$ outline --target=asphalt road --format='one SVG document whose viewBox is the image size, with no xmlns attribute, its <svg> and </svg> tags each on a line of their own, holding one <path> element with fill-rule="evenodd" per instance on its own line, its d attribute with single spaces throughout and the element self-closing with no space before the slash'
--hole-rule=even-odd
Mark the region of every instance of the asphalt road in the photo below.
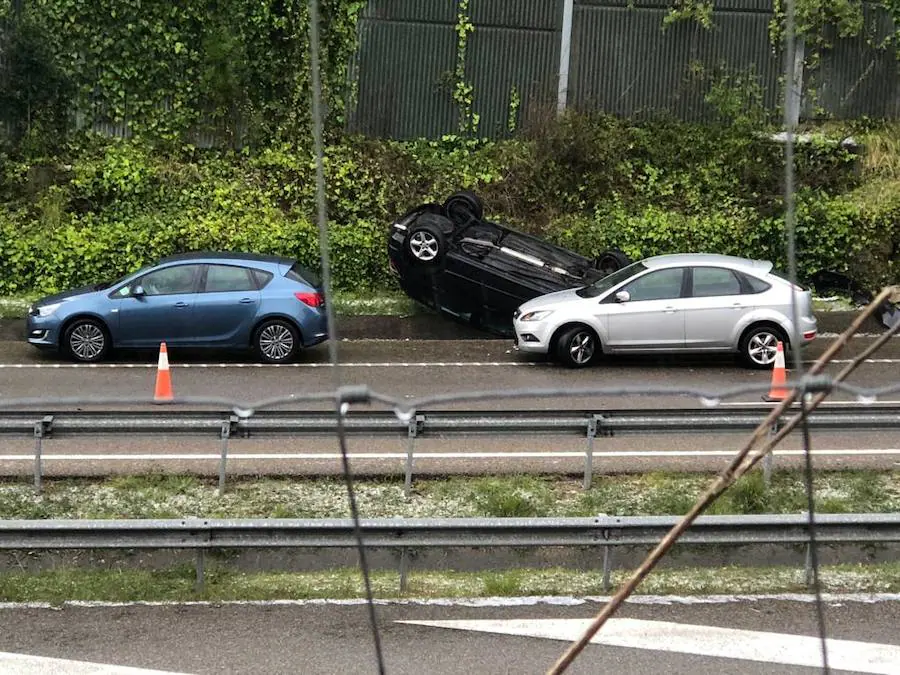
<svg viewBox="0 0 900 675">
<path fill-rule="evenodd" d="M 760 402 L 759 392 L 768 389 L 770 373 L 747 370 L 728 357 L 658 358 L 614 358 L 592 369 L 573 371 L 515 352 L 505 340 L 363 340 L 339 342 L 340 369 L 330 368 L 325 345 L 307 352 L 299 363 L 286 367 L 261 367 L 239 354 L 185 354 L 169 351 L 175 396 L 224 397 L 245 403 L 290 394 L 332 391 L 337 384 L 362 384 L 401 401 L 470 390 L 517 392 L 532 388 L 648 387 L 655 388 L 685 387 L 710 392 L 743 385 L 758 387 L 757 391 L 723 401 L 723 406 Z M 116 401 L 151 397 L 156 373 L 155 354 L 127 353 L 97 367 L 76 366 L 16 342 L 0 343 L 0 399 L 102 396 Z M 84 475 L 160 469 L 209 473 L 216 471 L 220 443 L 217 438 L 173 437 L 54 438 L 44 441 L 45 469 L 49 475 Z M 554 471 L 577 473 L 582 470 L 585 439 L 569 437 L 474 437 L 417 440 L 416 473 Z M 668 437 L 626 436 L 596 441 L 596 468 L 605 471 L 652 469 L 713 469 L 721 466 L 724 456 L 739 446 L 742 434 L 681 434 Z M 294 474 L 338 473 L 338 446 L 334 438 L 274 439 L 232 439 L 229 445 L 229 474 L 266 472 Z M 587 409 L 702 407 L 699 396 L 629 395 L 583 397 L 545 397 L 434 404 L 431 409 L 557 409 L 562 406 Z M 896 467 L 900 457 L 896 433 L 874 431 L 862 433 L 816 433 L 813 446 L 820 466 Z M 355 470 L 362 474 L 401 473 L 406 445 L 402 437 L 373 439 L 352 437 L 348 445 Z M 900 382 L 900 340 L 894 340 L 848 380 L 858 387 L 883 387 Z M 0 474 L 28 474 L 34 439 L 2 437 L 0 441 Z M 793 465 L 800 463 L 798 436 L 786 442 L 776 464 Z M 855 338 L 839 357 L 843 362 L 860 352 L 872 338 Z M 805 355 L 805 360 L 813 360 L 828 346 L 829 339 L 820 339 Z M 306 409 L 326 409 L 328 402 L 282 406 Z M 71 409 L 90 405 L 31 405 L 27 408 Z M 833 396 L 834 401 L 853 401 L 853 396 L 840 392 Z M 827 372 L 834 373 L 846 363 L 835 363 Z M 464 457 L 450 458 L 446 453 L 466 453 Z"/>
<path fill-rule="evenodd" d="M 63 609 L 0 609 L 0 651 L 46 656 L 190 673 L 375 673 L 373 645 L 365 606 L 317 603 L 296 605 L 67 607 Z M 600 608 L 594 601 L 567 605 L 477 606 L 405 604 L 379 605 L 377 609 L 387 672 L 393 675 L 496 673 L 543 673 L 566 649 L 567 641 L 399 623 L 407 621 L 542 619 L 588 619 Z M 627 604 L 616 617 L 691 625 L 671 632 L 671 640 L 641 640 L 639 648 L 590 644 L 567 672 L 639 674 L 666 672 L 675 675 L 801 674 L 821 672 L 815 668 L 784 664 L 794 655 L 790 647 L 779 652 L 769 635 L 759 644 L 759 656 L 768 662 L 700 655 L 696 652 L 670 651 L 682 632 L 699 631 L 706 646 L 718 639 L 699 626 L 817 636 L 812 603 L 772 599 L 704 604 Z M 827 604 L 828 638 L 897 645 L 900 601 L 859 602 L 843 600 Z M 744 636 L 726 645 L 732 655 L 754 636 Z M 881 670 L 837 670 L 833 672 L 900 672 L 900 662 Z M 863 664 L 869 645 L 855 645 L 856 664 Z M 839 645 L 832 644 L 833 658 L 838 659 Z"/>
</svg>

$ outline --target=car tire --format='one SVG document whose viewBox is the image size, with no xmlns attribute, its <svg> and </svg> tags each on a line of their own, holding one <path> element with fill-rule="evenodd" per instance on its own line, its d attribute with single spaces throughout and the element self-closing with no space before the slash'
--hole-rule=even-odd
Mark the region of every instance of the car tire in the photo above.
<svg viewBox="0 0 900 675">
<path fill-rule="evenodd" d="M 581 368 L 589 366 L 596 362 L 597 358 L 602 352 L 600 341 L 595 332 L 587 326 L 573 326 L 562 333 L 556 342 L 555 349 L 556 358 L 563 365 L 569 368 Z"/>
<path fill-rule="evenodd" d="M 594 267 L 605 276 L 607 276 L 631 264 L 632 260 L 620 249 L 610 249 L 600 254 L 595 260 Z"/>
<path fill-rule="evenodd" d="M 443 206 L 446 216 L 457 225 L 467 224 L 472 219 L 479 221 L 483 219 L 484 211 L 483 202 L 474 192 L 468 191 L 460 191 L 452 194 L 445 202 Z"/>
<path fill-rule="evenodd" d="M 766 370 L 773 368 L 777 346 L 777 342 L 781 341 L 787 350 L 788 340 L 783 330 L 771 324 L 758 324 L 749 328 L 742 336 L 739 345 L 740 356 L 745 365 L 753 369 Z"/>
<path fill-rule="evenodd" d="M 269 319 L 260 324 L 254 333 L 253 342 L 253 347 L 258 359 L 264 363 L 274 364 L 291 362 L 297 355 L 301 349 L 300 332 L 288 321 L 281 319 Z"/>
<path fill-rule="evenodd" d="M 445 235 L 437 225 L 425 222 L 413 225 L 409 230 L 405 243 L 406 249 L 414 262 L 421 265 L 434 265 L 439 263 L 445 255 L 447 248 L 447 241 Z"/>
<path fill-rule="evenodd" d="M 98 320 L 89 318 L 81 318 L 74 321 L 67 326 L 64 332 L 62 347 L 66 355 L 73 360 L 85 363 L 92 363 L 100 361 L 106 356 L 110 348 L 111 340 L 106 326 Z"/>
</svg>

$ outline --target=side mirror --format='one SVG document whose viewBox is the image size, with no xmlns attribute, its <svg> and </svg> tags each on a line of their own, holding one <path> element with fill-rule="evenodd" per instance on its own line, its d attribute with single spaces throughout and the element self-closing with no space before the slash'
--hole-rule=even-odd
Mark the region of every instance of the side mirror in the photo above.
<svg viewBox="0 0 900 675">
<path fill-rule="evenodd" d="M 630 299 L 630 295 L 628 291 L 622 291 L 616 292 L 615 297 L 616 301 L 620 303 L 627 303 Z"/>
<path fill-rule="evenodd" d="M 137 284 L 131 288 L 131 295 L 137 297 L 141 297 L 145 295 L 145 291 L 141 284 Z"/>
</svg>

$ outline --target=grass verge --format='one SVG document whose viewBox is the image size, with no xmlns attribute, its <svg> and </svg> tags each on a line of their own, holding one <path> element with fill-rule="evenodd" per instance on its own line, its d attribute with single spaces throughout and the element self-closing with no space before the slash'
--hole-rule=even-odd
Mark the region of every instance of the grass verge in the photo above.
<svg viewBox="0 0 900 675">
<path fill-rule="evenodd" d="M 426 313 L 430 311 L 402 293 L 394 291 L 382 291 L 377 293 L 358 294 L 343 292 L 335 293 L 332 301 L 336 314 L 340 316 L 362 316 L 366 315 L 405 316 Z M 39 298 L 35 293 L 19 296 L 0 296 L 0 319 L 23 319 L 30 304 Z M 814 310 L 819 311 L 847 311 L 856 309 L 849 300 L 835 296 L 833 297 L 814 300 Z"/>
<path fill-rule="evenodd" d="M 35 495 L 26 480 L 0 482 L 0 518 L 34 519 L 57 518 L 289 518 L 349 517 L 344 484 L 340 479 L 231 479 L 223 496 L 218 495 L 215 481 L 192 476 L 153 474 L 94 480 L 84 479 L 46 480 L 42 495 Z M 597 476 L 588 491 L 582 489 L 580 480 L 556 477 L 524 476 L 430 479 L 417 479 L 410 499 L 404 498 L 402 479 L 364 480 L 355 483 L 360 510 L 364 517 L 562 517 L 594 516 L 600 513 L 616 516 L 684 514 L 711 482 L 712 474 L 661 473 Z M 888 513 L 900 510 L 900 471 L 839 471 L 816 473 L 816 510 L 831 513 Z M 758 470 L 742 479 L 708 510 L 713 514 L 800 513 L 806 508 L 804 476 L 798 471 L 775 471 L 771 485 L 766 487 Z"/>
<path fill-rule="evenodd" d="M 36 573 L 0 573 L 0 602 L 47 602 L 57 604 L 71 600 L 121 602 L 138 601 L 344 599 L 365 597 L 359 570 L 351 569 L 304 573 L 246 573 L 220 566 L 207 568 L 205 588 L 201 593 L 194 590 L 194 570 L 186 565 L 155 572 L 127 569 L 110 571 L 61 569 Z M 410 572 L 407 590 L 400 594 L 398 573 L 390 571 L 375 571 L 372 577 L 374 595 L 380 598 L 414 597 L 419 598 L 558 596 L 598 596 L 607 594 L 602 585 L 602 573 L 556 568 L 473 573 L 437 572 Z M 751 594 L 806 592 L 804 570 L 786 567 L 756 568 L 726 567 L 711 569 L 656 570 L 638 589 L 638 594 L 669 595 Z M 822 567 L 820 576 L 824 591 L 836 593 L 900 592 L 900 564 L 875 565 L 843 565 Z M 622 583 L 630 572 L 623 570 L 613 572 L 611 579 L 614 587 Z"/>
</svg>

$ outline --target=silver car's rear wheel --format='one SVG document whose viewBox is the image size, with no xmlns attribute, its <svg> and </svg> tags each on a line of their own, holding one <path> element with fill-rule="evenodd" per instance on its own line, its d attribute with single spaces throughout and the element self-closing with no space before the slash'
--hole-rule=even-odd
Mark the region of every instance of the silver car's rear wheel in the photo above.
<svg viewBox="0 0 900 675">
<path fill-rule="evenodd" d="M 95 362 L 101 360 L 107 352 L 109 347 L 109 340 L 105 328 L 97 321 L 93 319 L 78 319 L 67 327 L 64 336 L 64 349 L 72 359 L 82 362 Z"/>
<path fill-rule="evenodd" d="M 565 331 L 559 338 L 556 345 L 556 357 L 564 365 L 571 368 L 581 368 L 591 365 L 601 351 L 600 342 L 593 330 L 583 326 L 578 326 Z"/>
<path fill-rule="evenodd" d="M 753 327 L 746 332 L 741 340 L 740 349 L 741 355 L 748 366 L 758 369 L 768 369 L 773 367 L 777 352 L 778 342 L 782 342 L 786 349 L 787 342 L 783 332 L 773 326 L 765 325 Z"/>
</svg>

